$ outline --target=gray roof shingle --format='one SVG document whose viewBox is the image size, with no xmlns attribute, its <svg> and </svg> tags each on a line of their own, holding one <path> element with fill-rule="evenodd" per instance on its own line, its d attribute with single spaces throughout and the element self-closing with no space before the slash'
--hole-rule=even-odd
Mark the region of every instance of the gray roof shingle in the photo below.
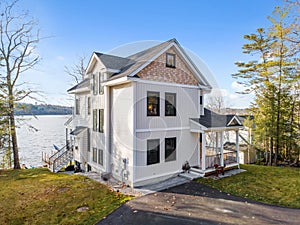
<svg viewBox="0 0 300 225">
<path fill-rule="evenodd" d="M 89 87 L 90 83 L 90 79 L 88 78 L 87 78 L 83 80 L 79 83 L 68 90 L 66 91 L 68 92 L 78 89 L 82 88 Z"/>
<path fill-rule="evenodd" d="M 215 113 L 210 110 L 206 108 L 204 110 L 204 115 L 199 118 L 192 118 L 192 120 L 202 125 L 207 128 L 213 128 L 226 127 L 230 127 L 234 125 L 229 125 L 228 124 L 232 119 L 235 115 L 223 115 Z M 235 125 L 233 126 L 236 127 L 242 127 L 242 125 Z"/>
</svg>

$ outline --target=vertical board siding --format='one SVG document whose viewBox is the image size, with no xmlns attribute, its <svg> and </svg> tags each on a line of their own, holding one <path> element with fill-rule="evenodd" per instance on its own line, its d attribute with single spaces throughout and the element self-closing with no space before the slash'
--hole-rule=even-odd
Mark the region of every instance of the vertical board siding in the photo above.
<svg viewBox="0 0 300 225">
<path fill-rule="evenodd" d="M 189 127 L 189 118 L 196 118 L 199 116 L 198 97 L 199 90 L 195 88 L 191 88 L 162 85 L 158 85 L 142 83 L 137 83 L 137 100 L 135 104 L 137 112 L 137 129 L 154 129 L 161 128 L 184 127 Z M 152 91 L 160 93 L 160 116 L 147 116 L 147 91 Z M 176 108 L 177 112 L 175 117 L 171 116 L 165 116 L 165 92 L 170 93 L 176 93 Z"/>
</svg>

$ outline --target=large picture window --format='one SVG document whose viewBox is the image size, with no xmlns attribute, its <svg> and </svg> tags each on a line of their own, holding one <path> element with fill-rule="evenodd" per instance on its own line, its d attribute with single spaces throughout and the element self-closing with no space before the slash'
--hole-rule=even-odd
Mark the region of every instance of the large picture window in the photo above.
<svg viewBox="0 0 300 225">
<path fill-rule="evenodd" d="M 159 92 L 147 92 L 147 116 L 158 116 L 160 115 L 159 110 L 160 112 L 160 106 L 159 102 L 160 100 L 159 96 Z"/>
<path fill-rule="evenodd" d="M 104 121 L 104 111 L 105 110 L 101 109 L 99 111 L 99 132 L 102 133 L 103 133 Z"/>
<path fill-rule="evenodd" d="M 167 53 L 166 54 L 166 66 L 168 67 L 175 68 L 176 66 L 176 58 L 175 54 Z"/>
<path fill-rule="evenodd" d="M 97 109 L 94 109 L 93 112 L 93 131 L 97 131 Z"/>
<path fill-rule="evenodd" d="M 166 138 L 165 141 L 165 162 L 173 161 L 176 160 L 176 137 L 172 138 Z"/>
<path fill-rule="evenodd" d="M 174 93 L 165 93 L 165 116 L 176 116 L 176 94 Z"/>
<path fill-rule="evenodd" d="M 147 165 L 155 164 L 160 162 L 160 140 L 158 139 L 153 139 L 151 140 L 147 140 Z"/>
<path fill-rule="evenodd" d="M 98 164 L 102 165 L 103 167 L 103 150 L 102 149 L 98 149 Z"/>
<path fill-rule="evenodd" d="M 93 162 L 97 162 L 97 148 L 93 148 Z"/>
</svg>

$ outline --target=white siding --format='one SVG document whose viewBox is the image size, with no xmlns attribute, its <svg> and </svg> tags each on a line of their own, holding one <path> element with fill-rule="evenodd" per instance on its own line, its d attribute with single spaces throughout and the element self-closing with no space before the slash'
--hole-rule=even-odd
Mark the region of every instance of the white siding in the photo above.
<svg viewBox="0 0 300 225">
<path fill-rule="evenodd" d="M 165 85 L 161 85 L 141 83 L 137 83 L 137 99 L 135 104 L 137 112 L 137 130 L 142 129 L 170 128 L 173 127 L 189 127 L 189 118 L 195 118 L 199 117 L 199 108 L 198 104 L 199 100 L 199 89 L 193 88 L 186 88 L 174 86 Z M 160 116 L 150 116 L 152 117 L 147 116 L 147 91 L 152 91 L 160 93 Z M 176 109 L 177 107 L 176 117 L 170 116 L 165 116 L 165 92 L 170 93 L 176 93 Z"/>
<path fill-rule="evenodd" d="M 185 130 L 176 131 L 154 132 L 145 132 L 137 133 L 136 144 L 137 148 L 135 173 L 134 184 L 137 185 L 141 185 L 155 181 L 156 177 L 163 176 L 169 174 L 176 174 L 181 170 L 183 165 L 185 161 L 189 162 L 192 167 L 198 165 L 199 158 L 198 136 L 197 134 L 193 134 L 187 129 Z M 147 139 L 160 139 L 160 162 L 156 164 L 147 165 Z M 177 144 L 176 145 L 176 160 L 169 162 L 165 162 L 165 139 L 170 137 L 176 137 Z"/>
<path fill-rule="evenodd" d="M 137 186 L 153 182 L 161 177 L 165 177 L 173 175 L 180 172 L 185 161 L 189 162 L 191 166 L 195 166 L 199 164 L 199 159 L 200 155 L 198 146 L 199 140 L 198 135 L 190 132 L 190 118 L 196 118 L 200 115 L 199 98 L 199 89 L 193 88 L 143 83 L 137 82 L 136 97 L 136 101 L 135 105 L 136 109 L 136 139 L 135 170 L 134 185 Z M 147 165 L 147 139 L 160 139 L 160 162 L 152 165 Z M 147 91 L 160 92 L 160 116 L 147 116 Z M 176 137 L 177 144 L 176 147 L 176 161 L 165 162 L 165 138 L 169 137 Z M 176 93 L 176 116 L 165 116 L 165 93 Z"/>
<path fill-rule="evenodd" d="M 132 84 L 125 84 L 127 85 L 122 85 L 111 88 L 111 150 L 111 154 L 112 172 L 113 176 L 120 180 L 122 180 L 131 184 L 133 177 L 133 142 L 134 138 L 133 133 L 133 88 Z M 126 172 L 125 172 L 124 158 L 127 162 L 126 168 Z"/>
</svg>

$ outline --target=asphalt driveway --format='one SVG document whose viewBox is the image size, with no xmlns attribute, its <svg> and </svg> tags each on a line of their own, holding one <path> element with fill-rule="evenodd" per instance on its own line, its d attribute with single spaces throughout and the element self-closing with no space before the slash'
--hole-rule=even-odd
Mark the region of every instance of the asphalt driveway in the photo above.
<svg viewBox="0 0 300 225">
<path fill-rule="evenodd" d="M 123 224 L 138 225 L 143 224 L 152 225 L 156 224 L 171 225 L 182 224 L 186 225 L 193 224 L 296 224 L 300 224 L 300 210 L 272 206 L 259 203 L 224 193 L 195 182 L 191 182 L 160 192 L 140 197 L 128 202 L 113 212 L 98 223 L 98 225 L 109 224 L 114 225 Z"/>
</svg>

